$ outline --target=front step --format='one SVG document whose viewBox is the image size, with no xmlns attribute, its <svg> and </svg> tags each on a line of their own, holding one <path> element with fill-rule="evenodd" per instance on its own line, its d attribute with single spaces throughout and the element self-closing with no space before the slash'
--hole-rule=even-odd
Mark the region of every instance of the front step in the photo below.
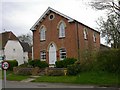
<svg viewBox="0 0 120 90">
<path fill-rule="evenodd" d="M 56 66 L 53 64 L 49 64 L 50 69 L 51 68 L 54 68 Z"/>
</svg>

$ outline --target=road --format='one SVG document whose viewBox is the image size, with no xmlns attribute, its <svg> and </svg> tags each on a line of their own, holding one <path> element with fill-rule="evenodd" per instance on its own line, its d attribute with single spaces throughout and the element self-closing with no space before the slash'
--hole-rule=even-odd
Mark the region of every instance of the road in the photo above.
<svg viewBox="0 0 120 90">
<path fill-rule="evenodd" d="M 25 82 L 11 81 L 7 81 L 6 86 L 6 88 L 54 88 L 52 89 L 56 88 L 60 88 L 62 89 L 60 90 L 65 90 L 61 88 L 69 88 L 70 89 L 71 88 L 75 88 L 81 90 L 87 89 L 88 90 L 92 90 L 93 88 L 101 88 L 101 90 L 102 90 L 107 87 L 100 87 L 89 85 L 85 85 L 71 84 L 55 83 L 40 83 L 26 82 Z M 120 90 L 115 88 L 109 88 L 111 89 L 107 89 L 110 90 Z M 3 84 L 2 86 L 4 86 Z M 97 89 L 93 89 L 95 90 Z"/>
</svg>

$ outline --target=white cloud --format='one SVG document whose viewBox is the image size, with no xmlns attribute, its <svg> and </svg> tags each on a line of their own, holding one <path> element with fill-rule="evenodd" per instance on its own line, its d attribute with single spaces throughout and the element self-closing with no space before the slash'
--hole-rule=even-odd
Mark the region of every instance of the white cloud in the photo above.
<svg viewBox="0 0 120 90">
<path fill-rule="evenodd" d="M 29 32 L 31 30 L 29 30 L 32 26 L 37 20 L 44 12 L 49 6 L 58 11 L 79 21 L 93 28 L 97 27 L 96 26 L 95 20 L 96 21 L 98 17 L 103 15 L 103 12 L 99 11 L 96 11 L 92 9 L 91 8 L 89 5 L 87 5 L 88 0 L 2 0 L 2 11 L 3 19 L 2 17 L 3 25 L 3 29 L 10 30 L 17 34 L 18 35 Z"/>
</svg>

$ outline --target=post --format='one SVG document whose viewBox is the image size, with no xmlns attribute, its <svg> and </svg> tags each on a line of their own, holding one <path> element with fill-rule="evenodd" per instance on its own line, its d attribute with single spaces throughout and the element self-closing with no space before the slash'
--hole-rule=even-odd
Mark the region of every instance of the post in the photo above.
<svg viewBox="0 0 120 90">
<path fill-rule="evenodd" d="M 4 70 L 4 90 L 5 90 L 6 86 L 6 70 Z"/>
<path fill-rule="evenodd" d="M 3 86 L 4 90 L 5 90 L 6 86 L 6 70 L 4 68 L 4 88 Z M 3 61 L 5 61 L 5 56 L 4 47 L 3 50 Z"/>
</svg>

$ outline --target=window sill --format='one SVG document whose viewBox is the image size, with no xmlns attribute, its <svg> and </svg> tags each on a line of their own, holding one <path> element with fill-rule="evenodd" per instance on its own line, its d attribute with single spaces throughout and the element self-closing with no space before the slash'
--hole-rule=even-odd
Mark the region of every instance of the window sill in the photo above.
<svg viewBox="0 0 120 90">
<path fill-rule="evenodd" d="M 59 39 L 64 39 L 66 37 L 59 37 Z"/>
<path fill-rule="evenodd" d="M 47 40 L 45 40 L 40 40 L 40 42 L 43 42 Z"/>
</svg>

